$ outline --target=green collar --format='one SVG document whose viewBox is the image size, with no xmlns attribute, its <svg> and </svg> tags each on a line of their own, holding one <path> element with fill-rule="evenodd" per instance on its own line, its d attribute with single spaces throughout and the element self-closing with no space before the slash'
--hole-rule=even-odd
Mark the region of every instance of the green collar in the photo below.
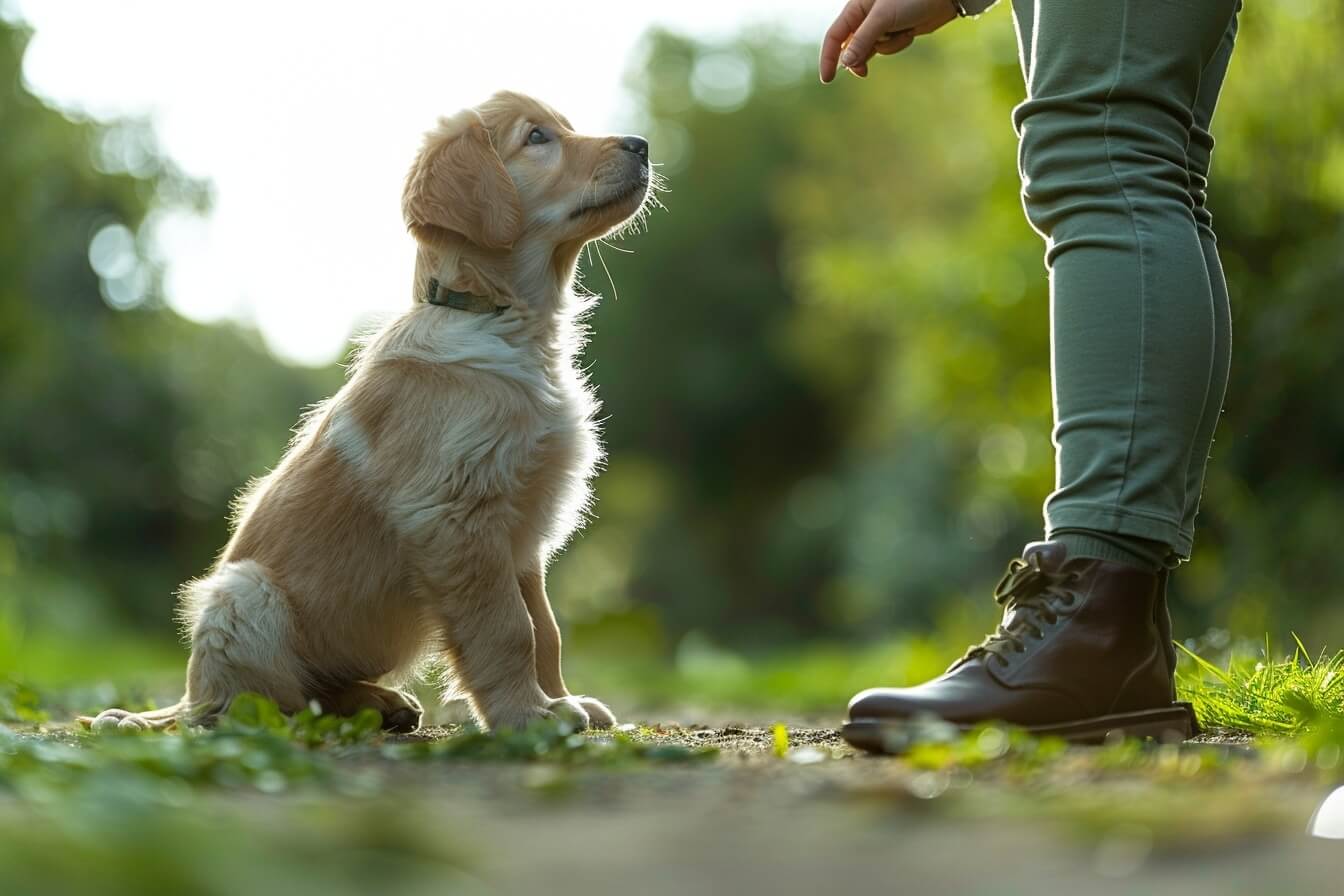
<svg viewBox="0 0 1344 896">
<path fill-rule="evenodd" d="M 425 301 L 430 304 L 476 313 L 483 313 L 498 315 L 510 307 L 509 305 L 498 305 L 489 297 L 449 289 L 441 286 L 438 278 L 430 278 L 427 287 Z"/>
</svg>

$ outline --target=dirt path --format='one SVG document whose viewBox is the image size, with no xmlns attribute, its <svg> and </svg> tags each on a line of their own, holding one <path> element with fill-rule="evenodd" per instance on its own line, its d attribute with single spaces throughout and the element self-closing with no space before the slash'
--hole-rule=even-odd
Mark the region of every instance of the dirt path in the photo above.
<svg viewBox="0 0 1344 896">
<path fill-rule="evenodd" d="M 464 869 L 451 890 L 487 893 L 822 894 L 831 892 L 1025 894 L 1242 894 L 1335 892 L 1344 845 L 1305 837 L 1306 821 L 1328 789 L 1312 776 L 1270 774 L 1234 736 L 1222 734 L 1163 753 L 1106 754 L 1076 749 L 1031 768 L 1010 762 L 940 767 L 857 754 L 828 727 L 790 727 L 788 752 L 781 760 L 771 726 L 682 726 L 662 723 L 631 735 L 645 743 L 717 747 L 717 758 L 681 763 L 628 762 L 615 765 L 437 759 L 395 760 L 389 752 L 356 752 L 338 762 L 352 781 L 372 776 L 367 795 L 294 792 L 273 796 L 208 795 L 204 799 L 248 820 L 247 827 L 287 831 L 323 819 L 371 818 L 389 832 L 406 829 L 452 850 Z M 440 726 L 392 742 L 399 744 L 430 743 L 457 730 Z M 41 737 L 69 740 L 57 729 Z"/>
<path fill-rule="evenodd" d="M 1250 755 L 1244 735 L 1218 731 L 1179 749 L 1179 754 L 1227 764 L 1224 770 L 1207 774 L 1162 775 L 1147 769 L 1112 774 L 1093 768 L 1094 751 L 1071 751 L 1046 770 L 1023 776 L 1000 770 L 922 770 L 903 760 L 865 756 L 851 749 L 829 728 L 789 728 L 787 757 L 776 758 L 774 732 L 769 726 L 663 726 L 638 735 L 651 742 L 717 747 L 721 755 L 713 762 L 620 770 L 448 763 L 417 783 L 447 797 L 437 811 L 484 843 L 482 876 L 510 892 L 530 892 L 568 878 L 586 892 L 818 894 L 841 888 L 860 892 L 1024 894 L 1207 893 L 1332 892 L 1344 846 L 1305 837 L 1306 822 L 1324 793 L 1317 784 L 1296 780 L 1258 780 L 1239 764 Z M 427 729 L 422 737 L 445 736 L 451 729 Z"/>
<path fill-rule="evenodd" d="M 486 770 L 454 764 L 435 787 L 457 792 L 441 810 L 484 842 L 482 875 L 508 892 L 534 892 L 568 878 L 587 892 L 824 894 L 840 888 L 849 892 L 1026 894 L 1111 893 L 1245 894 L 1332 892 L 1344 846 L 1303 836 L 1306 821 L 1322 795 L 1319 788 L 1299 783 L 1256 783 L 1232 771 L 1196 785 L 1178 782 L 1166 789 L 1146 772 L 1106 779 L 1063 758 L 1056 773 L 1025 781 L 986 772 L 920 770 L 896 759 L 867 757 L 847 748 L 832 729 L 789 729 L 790 752 L 782 762 L 774 755 L 774 733 L 769 727 L 664 727 L 653 729 L 657 741 L 718 746 L 722 755 L 712 763 L 618 772 L 505 767 Z M 1182 751 L 1228 753 L 1226 734 Z M 504 844 L 528 844 L 521 853 Z"/>
</svg>

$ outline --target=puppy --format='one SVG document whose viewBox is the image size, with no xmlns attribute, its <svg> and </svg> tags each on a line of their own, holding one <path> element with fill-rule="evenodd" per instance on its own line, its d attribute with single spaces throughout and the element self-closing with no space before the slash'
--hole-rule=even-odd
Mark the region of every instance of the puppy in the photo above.
<svg viewBox="0 0 1344 896">
<path fill-rule="evenodd" d="M 411 731 L 420 725 L 421 706 L 397 686 L 428 659 L 444 668 L 448 697 L 464 696 L 479 724 L 489 728 L 518 727 L 557 714 L 582 726 L 607 727 L 616 721 L 603 702 L 568 692 L 561 672 L 561 640 L 545 589 L 546 564 L 582 522 L 601 449 L 594 417 L 598 404 L 575 360 L 582 344 L 585 303 L 572 289 L 579 252 L 587 243 L 634 223 L 651 200 L 648 144 L 637 136 L 581 137 L 564 117 L 537 100 L 502 92 L 480 106 L 443 119 L 427 135 L 405 183 L 402 211 L 417 245 L 413 307 L 366 340 L 340 392 L 308 413 L 275 471 L 251 484 L 237 502 L 233 535 L 210 574 L 182 586 L 179 615 L 191 647 L 185 695 L 177 705 L 141 714 L 112 708 L 85 722 L 95 727 L 160 728 L 178 722 L 208 725 L 240 692 L 259 692 L 290 713 L 315 700 L 328 712 L 347 714 L 372 706 L 390 730 Z"/>
</svg>

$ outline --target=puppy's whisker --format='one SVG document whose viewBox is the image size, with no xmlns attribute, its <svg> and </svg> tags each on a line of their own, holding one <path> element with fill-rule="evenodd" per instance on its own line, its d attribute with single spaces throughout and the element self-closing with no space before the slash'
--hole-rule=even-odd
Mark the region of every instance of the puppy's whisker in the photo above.
<svg viewBox="0 0 1344 896">
<path fill-rule="evenodd" d="M 635 250 L 617 246 L 608 242 L 605 237 L 596 241 L 606 248 L 625 254 L 634 254 Z"/>
<path fill-rule="evenodd" d="M 619 301 L 619 296 L 617 288 L 615 285 L 614 280 L 602 254 L 600 245 L 597 246 L 597 255 L 608 278 L 609 284 L 611 286 L 613 295 L 613 301 Z M 598 240 L 588 245 L 597 245 L 602 241 Z"/>
</svg>

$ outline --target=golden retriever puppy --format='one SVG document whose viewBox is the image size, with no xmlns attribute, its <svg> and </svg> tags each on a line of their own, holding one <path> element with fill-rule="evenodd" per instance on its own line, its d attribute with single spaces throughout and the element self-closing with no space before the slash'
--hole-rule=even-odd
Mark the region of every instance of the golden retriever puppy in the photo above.
<svg viewBox="0 0 1344 896">
<path fill-rule="evenodd" d="M 375 708 L 391 730 L 412 730 L 420 724 L 421 706 L 397 687 L 427 658 L 443 666 L 450 696 L 465 696 L 478 723 L 491 728 L 522 726 L 532 720 L 560 714 L 583 726 L 610 727 L 614 715 L 597 699 L 569 694 L 562 675 L 560 637 L 545 589 L 546 564 L 582 522 L 601 448 L 594 416 L 598 404 L 575 360 L 583 341 L 584 299 L 571 289 L 581 248 L 640 216 L 651 194 L 647 141 L 635 136 L 582 137 L 558 112 L 526 96 L 501 92 L 480 106 L 442 119 L 427 135 L 404 186 L 403 213 L 417 244 L 413 306 L 366 340 L 341 391 L 309 413 L 276 469 L 249 487 L 237 503 L 233 535 L 211 572 L 181 588 L 180 617 L 191 646 L 185 696 L 174 706 L 140 714 L 112 708 L 85 722 L 95 727 L 158 728 L 176 722 L 209 723 L 241 692 L 259 692 L 292 713 L 316 699 L 329 713 Z"/>
</svg>

